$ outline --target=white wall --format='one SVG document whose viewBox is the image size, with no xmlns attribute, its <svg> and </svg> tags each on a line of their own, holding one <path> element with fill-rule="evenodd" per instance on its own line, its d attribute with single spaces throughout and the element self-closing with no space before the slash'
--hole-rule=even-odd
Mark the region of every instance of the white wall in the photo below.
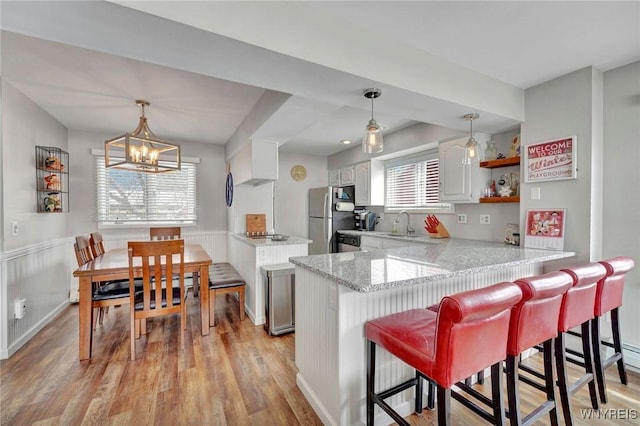
<svg viewBox="0 0 640 426">
<path fill-rule="evenodd" d="M 36 201 L 35 160 L 35 145 L 52 146 L 67 150 L 67 132 L 65 128 L 8 82 L 2 79 L 2 178 L 3 220 L 2 227 L 4 236 L 0 251 L 0 358 L 6 358 L 25 343 L 69 303 L 69 282 L 73 265 L 73 255 L 70 242 L 66 236 L 67 213 L 37 213 Z M 26 299 L 27 311 L 22 319 L 14 319 L 13 301 L 18 298 Z M 19 224 L 18 236 L 11 235 L 11 224 L 14 220 Z M 72 172 L 72 165 L 67 169 Z"/>
<path fill-rule="evenodd" d="M 589 67 L 528 89 L 525 100 L 526 121 L 522 124 L 521 142 L 523 149 L 529 144 L 572 135 L 577 136 L 577 179 L 542 182 L 531 184 L 521 183 L 520 219 L 523 225 L 526 209 L 545 208 L 567 208 L 565 249 L 577 252 L 576 257 L 560 262 L 553 262 L 546 267 L 554 270 L 559 266 L 595 260 L 594 256 L 599 257 L 602 242 L 599 234 L 593 232 L 591 222 L 601 220 L 602 207 L 600 203 L 602 167 L 597 160 L 598 147 L 602 140 L 602 115 L 593 115 L 594 105 L 601 101 L 600 95 L 603 83 L 601 71 Z M 530 200 L 530 191 L 532 187 L 540 187 L 540 200 Z"/>
<path fill-rule="evenodd" d="M 96 215 L 94 158 L 90 153 L 91 149 L 103 149 L 105 140 L 116 135 L 69 130 L 70 161 L 74 170 L 70 175 L 70 193 L 71 208 L 68 235 L 75 235 L 92 232 L 97 230 Z M 226 169 L 224 158 L 224 146 L 207 144 L 189 143 L 181 143 L 181 156 L 186 157 L 196 157 L 201 159 L 198 165 L 198 223 L 193 227 L 187 227 L 188 232 L 201 231 L 215 231 L 226 230 L 226 216 L 225 191 Z M 131 232 L 130 227 L 120 229 L 106 229 L 102 231 L 106 239 L 111 235 L 125 235 Z"/>
<path fill-rule="evenodd" d="M 279 152 L 279 166 L 280 174 L 279 179 L 276 183 L 275 232 L 302 237 L 308 237 L 308 189 L 328 185 L 327 162 L 326 157 Z M 296 181 L 291 177 L 290 170 L 295 165 L 303 165 L 307 171 L 307 178 L 301 181 Z"/>
<path fill-rule="evenodd" d="M 621 310 L 623 342 L 640 348 L 640 311 L 638 307 L 640 303 L 640 223 L 637 218 L 640 207 L 640 67 L 640 62 L 636 62 L 604 73 L 604 186 L 603 257 L 608 258 L 621 255 L 629 256 L 635 260 L 637 266 L 628 275 L 625 283 L 624 304 Z"/>
<path fill-rule="evenodd" d="M 66 236 L 67 214 L 56 214 L 37 213 L 36 204 L 35 159 L 35 146 L 53 146 L 68 151 L 67 138 L 67 130 L 42 109 L 25 96 L 3 78 L 2 104 L 3 164 L 2 162 L 4 218 L 3 228 L 5 237 L 2 248 L 6 251 L 49 240 Z M 19 234 L 14 237 L 11 232 L 12 221 L 17 221 L 19 226 Z"/>
</svg>

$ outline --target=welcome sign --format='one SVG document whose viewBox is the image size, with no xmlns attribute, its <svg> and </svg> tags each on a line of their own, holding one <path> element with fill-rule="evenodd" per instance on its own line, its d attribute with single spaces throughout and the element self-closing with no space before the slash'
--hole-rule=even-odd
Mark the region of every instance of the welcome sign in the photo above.
<svg viewBox="0 0 640 426">
<path fill-rule="evenodd" d="M 543 181 L 566 179 L 575 179 L 577 170 L 576 161 L 576 136 L 568 137 L 527 145 L 524 150 L 525 181 L 526 183 Z"/>
</svg>

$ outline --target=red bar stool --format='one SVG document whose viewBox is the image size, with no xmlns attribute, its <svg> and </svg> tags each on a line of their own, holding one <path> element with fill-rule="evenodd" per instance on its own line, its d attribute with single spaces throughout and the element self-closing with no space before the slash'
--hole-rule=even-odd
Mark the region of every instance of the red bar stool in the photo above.
<svg viewBox="0 0 640 426">
<path fill-rule="evenodd" d="M 596 293 L 596 300 L 594 313 L 595 318 L 591 320 L 592 341 L 595 369 L 600 399 L 603 403 L 607 403 L 606 385 L 604 371 L 616 362 L 621 383 L 627 386 L 627 379 L 622 350 L 619 321 L 619 307 L 622 306 L 624 281 L 626 273 L 635 267 L 635 262 L 630 258 L 622 256 L 598 262 L 606 268 L 606 276 L 598 282 Z M 611 311 L 611 322 L 613 343 L 601 340 L 600 333 L 600 317 Z M 614 349 L 614 354 L 603 361 L 600 352 L 600 344 Z"/>
<path fill-rule="evenodd" d="M 523 293 L 523 298 L 512 310 L 507 347 L 506 368 L 510 426 L 533 424 L 548 412 L 553 426 L 558 426 L 557 405 L 555 395 L 555 387 L 553 367 L 554 343 L 558 333 L 558 323 L 563 297 L 566 292 L 573 284 L 572 278 L 568 273 L 558 271 L 538 276 L 526 278 L 515 281 Z M 522 352 L 539 344 L 543 346 L 544 370 L 544 386 L 524 376 L 518 376 L 518 360 Z M 523 418 L 521 414 L 518 379 L 546 393 L 546 401 Z"/>
<path fill-rule="evenodd" d="M 518 286 L 504 282 L 480 289 L 467 291 L 443 298 L 437 313 L 428 309 L 415 309 L 368 321 L 365 326 L 365 335 L 367 339 L 367 425 L 374 425 L 374 404 L 378 405 L 398 423 L 404 425 L 409 424 L 383 400 L 411 387 L 416 386 L 415 411 L 419 414 L 422 410 L 422 376 L 437 385 L 438 425 L 451 425 L 450 405 L 452 396 L 487 420 L 500 425 L 506 422 L 502 389 L 502 374 L 501 363 L 505 358 L 511 308 L 522 299 L 522 292 Z M 376 344 L 417 370 L 415 377 L 390 389 L 375 393 L 375 373 Z M 453 385 L 471 375 L 491 365 L 492 401 L 493 413 L 488 413 L 450 390 Z"/>
<path fill-rule="evenodd" d="M 586 384 L 588 385 L 592 408 L 597 409 L 599 405 L 596 390 L 593 360 L 591 352 L 590 331 L 590 320 L 594 318 L 593 308 L 595 301 L 597 283 L 605 276 L 606 270 L 603 265 L 596 263 L 589 264 L 560 270 L 572 276 L 574 285 L 565 293 L 561 309 L 558 327 L 559 335 L 555 344 L 558 382 L 565 423 L 570 426 L 573 424 L 571 412 L 570 396 L 574 394 Z M 585 374 L 573 383 L 569 384 L 566 366 L 565 334 L 576 326 L 581 326 L 581 338 L 584 357 Z"/>
</svg>

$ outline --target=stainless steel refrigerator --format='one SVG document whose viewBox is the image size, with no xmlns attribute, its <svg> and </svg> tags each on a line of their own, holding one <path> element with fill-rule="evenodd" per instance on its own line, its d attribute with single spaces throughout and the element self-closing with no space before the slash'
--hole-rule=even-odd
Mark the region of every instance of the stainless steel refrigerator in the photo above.
<svg viewBox="0 0 640 426">
<path fill-rule="evenodd" d="M 309 246 L 309 255 L 319 254 L 334 253 L 338 251 L 336 230 L 350 230 L 355 229 L 355 221 L 353 211 L 339 211 L 335 208 L 337 203 L 353 203 L 354 191 L 354 186 L 341 187 L 342 198 L 338 198 L 339 192 L 337 187 L 328 186 L 326 187 L 314 188 L 309 190 L 309 238 L 313 241 Z"/>
</svg>

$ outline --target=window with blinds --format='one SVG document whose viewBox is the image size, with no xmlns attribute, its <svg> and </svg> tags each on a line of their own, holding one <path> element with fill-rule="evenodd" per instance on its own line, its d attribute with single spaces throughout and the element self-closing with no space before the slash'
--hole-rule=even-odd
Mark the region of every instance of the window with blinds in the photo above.
<svg viewBox="0 0 640 426">
<path fill-rule="evenodd" d="M 386 177 L 386 198 L 385 211 L 414 210 L 451 210 L 451 204 L 439 202 L 439 163 L 437 150 L 432 150 L 416 155 L 387 161 L 385 165 Z"/>
<path fill-rule="evenodd" d="M 197 219 L 197 164 L 182 161 L 181 170 L 156 174 L 105 168 L 104 157 L 94 157 L 96 175 L 97 217 L 98 224 L 185 224 L 194 223 Z"/>
</svg>

